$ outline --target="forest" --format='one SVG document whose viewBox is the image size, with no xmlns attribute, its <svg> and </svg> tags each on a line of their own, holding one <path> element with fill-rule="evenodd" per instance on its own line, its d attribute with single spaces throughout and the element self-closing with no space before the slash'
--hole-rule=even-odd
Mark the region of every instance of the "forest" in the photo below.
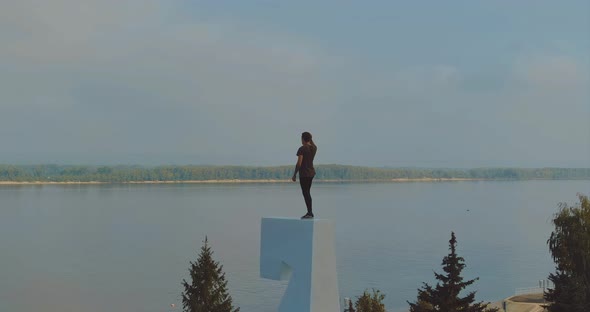
<svg viewBox="0 0 590 312">
<path fill-rule="evenodd" d="M 290 178 L 294 170 L 293 166 L 255 167 L 245 166 L 200 166 L 196 165 L 162 166 L 149 167 L 145 166 L 83 166 L 61 165 L 0 165 L 0 181 L 25 182 L 89 182 L 93 181 L 117 183 L 149 181 L 196 181 L 219 180 L 286 180 Z M 559 180 L 590 179 L 590 168 L 475 168 L 471 169 L 409 168 L 384 168 L 338 165 L 316 165 L 316 181 L 383 181 L 405 179 L 413 180 L 426 179 L 522 180 L 542 179 L 553 180 Z"/>
</svg>

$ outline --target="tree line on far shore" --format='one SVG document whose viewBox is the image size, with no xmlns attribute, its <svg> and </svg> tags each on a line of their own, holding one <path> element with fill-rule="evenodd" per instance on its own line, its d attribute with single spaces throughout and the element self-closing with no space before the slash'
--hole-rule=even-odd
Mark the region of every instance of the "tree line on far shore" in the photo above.
<svg viewBox="0 0 590 312">
<path fill-rule="evenodd" d="M 200 166 L 190 165 L 146 167 L 140 166 L 82 166 L 60 165 L 0 165 L 0 181 L 29 182 L 35 181 L 46 182 L 88 182 L 93 181 L 118 183 L 140 181 L 195 181 L 218 180 L 286 180 L 290 178 L 293 172 L 293 166 L 256 167 L 242 166 Z M 543 179 L 557 180 L 590 179 L 590 168 L 485 168 L 463 169 L 407 168 L 384 168 L 338 165 L 317 165 L 316 170 L 316 180 L 355 181 L 383 181 L 397 179 L 466 179 L 489 180 L 520 180 Z"/>
</svg>

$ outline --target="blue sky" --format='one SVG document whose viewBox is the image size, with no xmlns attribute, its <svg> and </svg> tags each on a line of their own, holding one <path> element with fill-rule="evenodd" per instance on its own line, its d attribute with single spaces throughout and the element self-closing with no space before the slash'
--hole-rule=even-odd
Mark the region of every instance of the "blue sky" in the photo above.
<svg viewBox="0 0 590 312">
<path fill-rule="evenodd" d="M 214 164 L 265 165 L 292 164 L 302 131 L 311 131 L 320 147 L 316 162 L 377 166 L 456 167 L 505 166 L 532 167 L 590 167 L 590 2 L 586 1 L 146 1 L 0 0 L 0 138 L 3 143 L 0 163 L 129 164 Z"/>
</svg>

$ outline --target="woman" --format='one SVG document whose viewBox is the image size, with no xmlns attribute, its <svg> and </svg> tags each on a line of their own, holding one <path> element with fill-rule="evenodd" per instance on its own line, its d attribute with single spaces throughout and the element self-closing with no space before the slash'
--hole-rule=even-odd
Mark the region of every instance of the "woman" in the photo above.
<svg viewBox="0 0 590 312">
<path fill-rule="evenodd" d="M 313 166 L 313 162 L 317 149 L 317 147 L 312 139 L 312 135 L 308 132 L 303 132 L 301 136 L 302 145 L 297 152 L 298 159 L 292 179 L 295 183 L 297 173 L 299 173 L 300 184 L 307 208 L 307 213 L 301 219 L 311 219 L 315 216 L 312 211 L 312 199 L 310 194 L 310 190 L 315 173 L 315 170 Z"/>
</svg>

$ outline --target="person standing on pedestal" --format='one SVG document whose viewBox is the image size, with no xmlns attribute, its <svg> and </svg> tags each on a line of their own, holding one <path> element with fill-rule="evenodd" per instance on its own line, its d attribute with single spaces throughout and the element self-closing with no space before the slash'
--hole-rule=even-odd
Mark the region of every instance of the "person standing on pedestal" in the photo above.
<svg viewBox="0 0 590 312">
<path fill-rule="evenodd" d="M 312 182 L 315 175 L 315 170 L 313 165 L 313 161 L 317 151 L 317 147 L 312 139 L 312 135 L 308 132 L 303 132 L 301 136 L 302 145 L 297 152 L 298 159 L 292 179 L 295 183 L 297 174 L 299 171 L 299 176 L 300 184 L 307 209 L 307 213 L 301 219 L 311 219 L 315 216 L 312 211 L 312 199 L 310 193 Z"/>
</svg>

